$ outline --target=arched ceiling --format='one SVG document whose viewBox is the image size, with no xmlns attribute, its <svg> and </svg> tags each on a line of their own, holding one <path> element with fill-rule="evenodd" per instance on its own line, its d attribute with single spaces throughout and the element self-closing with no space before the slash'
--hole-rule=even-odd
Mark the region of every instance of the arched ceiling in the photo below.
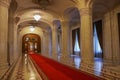
<svg viewBox="0 0 120 80">
<path fill-rule="evenodd" d="M 30 26 L 39 27 L 43 29 L 49 29 L 50 28 L 49 24 L 46 23 L 41 21 L 36 22 L 35 20 L 29 20 L 31 21 L 26 21 L 20 24 L 19 23 L 18 29 L 20 29 L 24 27 Z"/>
<path fill-rule="evenodd" d="M 43 4 L 45 5 L 45 9 L 44 10 L 48 11 L 46 10 L 51 11 L 57 14 L 57 15 L 61 15 L 64 11 L 65 9 L 71 7 L 69 6 L 74 6 L 75 4 L 70 0 L 20 0 L 16 0 L 18 4 L 18 8 L 17 11 L 21 11 L 25 9 L 34 8 L 32 9 L 38 8 L 36 9 L 41 9 L 41 3 L 36 3 L 34 2 L 40 1 L 44 1 L 45 2 L 46 1 L 47 5 L 44 3 Z"/>
<path fill-rule="evenodd" d="M 109 11 L 115 7 L 120 4 L 120 0 L 94 0 L 93 5 L 93 19 L 94 19 L 102 17 L 105 13 Z"/>
<path fill-rule="evenodd" d="M 42 16 L 40 24 L 42 23 L 42 25 L 44 28 L 48 28 L 46 27 L 45 27 L 47 23 L 47 26 L 51 26 L 50 23 L 51 23 L 55 20 L 59 20 L 60 16 L 65 14 L 66 18 L 67 16 L 69 20 L 69 23 L 74 23 L 74 22 L 79 20 L 78 16 L 79 17 L 80 17 L 79 15 L 79 11 L 75 8 L 76 4 L 76 1 L 78 0 L 16 0 L 17 4 L 18 4 L 15 17 L 19 17 L 20 18 L 18 22 L 18 26 L 19 24 L 21 25 L 22 23 L 22 26 L 29 25 L 27 24 L 34 20 L 33 16 L 36 14 L 40 14 Z M 120 3 L 120 0 L 85 0 L 86 2 L 93 1 L 93 19 L 99 18 L 100 17 L 108 11 L 112 9 L 117 5 Z"/>
</svg>

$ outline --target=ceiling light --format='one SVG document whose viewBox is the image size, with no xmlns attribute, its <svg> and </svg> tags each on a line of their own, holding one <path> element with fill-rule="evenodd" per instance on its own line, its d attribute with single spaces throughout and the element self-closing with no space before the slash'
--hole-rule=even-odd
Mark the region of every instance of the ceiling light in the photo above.
<svg viewBox="0 0 120 80">
<path fill-rule="evenodd" d="M 34 32 L 33 31 L 36 29 L 32 26 L 30 26 L 30 31 Z"/>
<path fill-rule="evenodd" d="M 36 14 L 35 16 L 34 14 L 34 19 L 37 21 L 39 21 L 41 17 L 40 15 Z"/>
</svg>

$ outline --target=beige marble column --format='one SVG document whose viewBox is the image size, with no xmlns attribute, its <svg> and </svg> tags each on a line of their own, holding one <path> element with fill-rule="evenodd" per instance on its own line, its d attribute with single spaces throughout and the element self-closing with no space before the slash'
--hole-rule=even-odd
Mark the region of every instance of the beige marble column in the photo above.
<svg viewBox="0 0 120 80">
<path fill-rule="evenodd" d="M 112 40 L 111 36 L 112 38 L 111 33 L 111 27 L 110 23 L 111 25 L 110 18 L 110 14 L 109 13 L 105 15 L 104 14 L 103 25 L 103 50 L 104 56 L 104 60 L 108 62 L 108 61 L 111 62 L 112 60 L 112 55 L 113 57 L 112 52 Z"/>
<path fill-rule="evenodd" d="M 119 33 L 118 29 L 119 31 L 117 24 L 118 21 L 116 20 L 118 20 L 117 17 L 116 13 L 113 11 L 109 14 L 111 14 L 111 20 L 110 18 L 111 22 L 111 29 L 112 43 L 112 48 L 113 52 L 112 50 L 113 56 L 113 63 L 118 64 L 120 63 L 120 59 L 119 46 Z"/>
<path fill-rule="evenodd" d="M 94 57 L 93 48 L 93 33 L 92 18 L 92 9 L 90 8 L 80 8 L 80 18 L 81 22 L 79 23 L 81 23 L 80 30 L 80 40 L 81 46 L 80 44 L 81 50 L 81 56 L 82 62 L 88 63 L 93 62 Z"/>
<path fill-rule="evenodd" d="M 12 0 L 9 7 L 8 12 L 9 10 L 8 19 L 8 42 L 9 46 L 8 49 L 8 53 L 10 58 L 9 62 L 10 60 L 10 64 L 12 64 L 14 62 L 14 58 L 15 58 L 18 57 L 13 55 L 17 53 L 14 53 L 14 42 L 15 42 L 14 38 L 14 34 L 15 20 L 14 15 L 17 8 L 17 2 L 14 0 Z"/>
<path fill-rule="evenodd" d="M 9 1 L 7 0 L 0 0 L 0 72 L 2 72 L 1 69 L 3 70 L 4 69 L 8 66 L 8 13 Z"/>
<path fill-rule="evenodd" d="M 52 58 L 56 60 L 57 60 L 58 48 L 58 44 L 57 31 L 57 26 L 55 24 L 52 29 Z"/>
<path fill-rule="evenodd" d="M 17 60 L 20 55 L 18 52 L 18 35 L 17 31 L 17 27 L 14 23 L 14 44 L 13 42 L 14 48 L 13 47 L 14 53 L 14 60 Z"/>
<path fill-rule="evenodd" d="M 104 55 L 103 53 L 104 57 L 104 61 L 111 63 L 117 64 L 120 63 L 120 59 L 119 48 L 119 36 L 117 24 L 117 18 L 116 14 L 112 13 L 114 12 L 110 12 L 104 15 L 103 26 L 103 49 L 104 53 L 103 51 Z"/>
<path fill-rule="evenodd" d="M 48 30 L 47 39 L 47 46 L 48 50 L 47 57 L 50 57 L 51 51 L 51 32 L 52 31 Z"/>
<path fill-rule="evenodd" d="M 47 57 L 49 57 L 49 42 L 50 44 L 49 37 L 49 32 L 48 31 L 44 31 L 43 33 L 44 37 L 44 50 L 45 48 L 43 55 Z"/>
<path fill-rule="evenodd" d="M 71 64 L 69 63 L 70 59 L 70 40 L 69 33 L 70 35 L 69 31 L 71 31 L 69 29 L 68 22 L 63 20 L 62 22 L 61 20 L 62 28 L 61 26 L 62 30 L 62 50 L 61 57 L 61 61 L 66 64 Z"/>
</svg>

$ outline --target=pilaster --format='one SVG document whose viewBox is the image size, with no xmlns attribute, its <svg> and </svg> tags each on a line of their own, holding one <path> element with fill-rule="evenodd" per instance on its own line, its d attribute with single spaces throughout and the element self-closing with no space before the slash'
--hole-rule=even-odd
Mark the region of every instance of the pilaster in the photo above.
<svg viewBox="0 0 120 80">
<path fill-rule="evenodd" d="M 1 47 L 0 48 L 0 72 L 2 68 L 2 70 L 3 70 L 7 68 L 9 63 L 8 62 L 8 51 L 7 53 L 8 49 L 8 14 L 9 0 L 0 0 L 0 43 Z"/>
<path fill-rule="evenodd" d="M 57 60 L 58 48 L 58 44 L 57 31 L 57 26 L 55 24 L 52 29 L 52 58 L 56 60 Z"/>
</svg>

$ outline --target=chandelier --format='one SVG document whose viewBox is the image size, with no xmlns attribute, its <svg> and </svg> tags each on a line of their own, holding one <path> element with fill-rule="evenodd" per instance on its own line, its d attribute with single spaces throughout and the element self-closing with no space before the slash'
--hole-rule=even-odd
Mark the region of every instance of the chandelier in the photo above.
<svg viewBox="0 0 120 80">
<path fill-rule="evenodd" d="M 30 26 L 30 31 L 34 32 L 33 31 L 35 30 L 35 27 L 34 26 Z"/>
<path fill-rule="evenodd" d="M 37 14 L 33 16 L 36 21 L 39 21 L 41 17 L 39 14 Z"/>
</svg>

